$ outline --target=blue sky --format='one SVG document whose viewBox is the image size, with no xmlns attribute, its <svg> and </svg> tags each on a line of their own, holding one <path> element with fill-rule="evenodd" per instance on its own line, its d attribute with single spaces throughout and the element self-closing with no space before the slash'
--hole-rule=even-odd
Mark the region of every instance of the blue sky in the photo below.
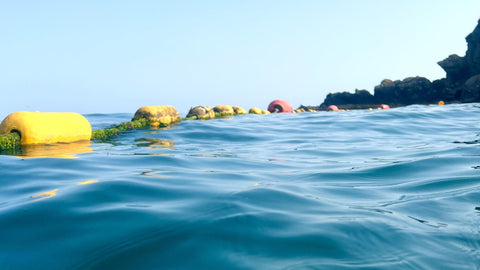
<svg viewBox="0 0 480 270">
<path fill-rule="evenodd" d="M 173 105 L 183 114 L 192 106 L 225 104 L 266 108 L 273 99 L 288 99 L 295 108 L 301 105 L 319 105 L 329 92 L 350 91 L 366 89 L 373 93 L 374 86 L 386 78 L 397 79 L 420 75 L 432 80 L 444 77 L 446 73 L 435 63 L 454 53 L 463 56 L 467 48 L 465 38 L 475 27 L 480 16 L 480 1 L 413 0 L 397 1 L 378 0 L 298 1 L 207 1 L 51 1 L 5 0 L 0 2 L 0 119 L 15 111 L 71 111 L 81 113 L 133 113 L 140 107 L 146 105 Z"/>
</svg>

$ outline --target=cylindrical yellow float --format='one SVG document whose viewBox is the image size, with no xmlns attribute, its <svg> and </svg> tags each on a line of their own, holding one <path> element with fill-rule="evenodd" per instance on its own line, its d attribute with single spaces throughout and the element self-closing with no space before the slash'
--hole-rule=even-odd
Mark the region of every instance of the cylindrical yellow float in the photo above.
<svg viewBox="0 0 480 270">
<path fill-rule="evenodd" d="M 59 113 L 55 112 L 28 112 L 23 111 L 10 114 L 4 119 L 0 125 L 0 134 L 8 134 L 16 131 L 20 136 L 20 142 L 22 145 L 37 144 L 44 144 L 62 142 L 71 142 L 85 140 L 90 140 L 92 132 L 90 124 L 87 119 L 78 113 L 66 112 Z"/>
</svg>

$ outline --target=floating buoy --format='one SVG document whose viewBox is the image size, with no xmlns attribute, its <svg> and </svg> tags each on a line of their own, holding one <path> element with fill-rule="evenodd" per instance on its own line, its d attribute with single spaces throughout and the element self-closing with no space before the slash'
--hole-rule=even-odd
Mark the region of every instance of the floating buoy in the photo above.
<svg viewBox="0 0 480 270">
<path fill-rule="evenodd" d="M 234 115 L 234 111 L 232 107 L 229 105 L 219 105 L 215 107 L 213 109 L 216 114 L 218 114 L 218 116 L 229 116 Z"/>
<path fill-rule="evenodd" d="M 173 123 L 180 122 L 180 117 L 177 110 L 173 106 L 165 105 L 160 106 L 144 106 L 138 109 L 134 115 L 132 120 L 136 120 L 144 118 L 148 120 L 150 125 L 155 127 L 156 126 L 167 126 Z"/>
<path fill-rule="evenodd" d="M 256 107 L 254 107 L 249 110 L 249 114 L 262 114 L 262 110 Z"/>
<path fill-rule="evenodd" d="M 270 111 L 266 110 L 261 110 L 261 113 L 264 114 L 270 114 Z"/>
<path fill-rule="evenodd" d="M 293 111 L 292 105 L 287 101 L 283 100 L 275 100 L 271 102 L 268 107 L 268 111 L 272 113 L 292 113 Z"/>
<path fill-rule="evenodd" d="M 233 109 L 235 114 L 238 115 L 243 114 L 247 114 L 246 110 L 243 108 L 238 106 L 234 106 L 232 107 Z"/>
<path fill-rule="evenodd" d="M 438 102 L 438 105 L 441 106 L 445 105 L 444 100 L 443 102 L 442 100 Z"/>
<path fill-rule="evenodd" d="M 335 105 L 331 105 L 327 107 L 327 111 L 338 111 L 339 110 L 337 106 Z"/>
<path fill-rule="evenodd" d="M 293 112 L 297 113 L 301 113 L 306 112 L 304 108 L 300 108 L 298 109 L 297 109 Z"/>
<path fill-rule="evenodd" d="M 203 119 L 211 119 L 215 118 L 215 114 L 214 110 L 210 107 L 206 106 L 197 106 L 190 109 L 186 117 L 188 118 Z"/>
<path fill-rule="evenodd" d="M 386 110 L 390 109 L 389 105 L 385 104 L 381 104 L 380 107 L 380 109 Z"/>
<path fill-rule="evenodd" d="M 51 112 L 28 112 L 22 111 L 10 114 L 4 119 L 0 125 L 0 134 L 8 134 L 14 132 L 20 134 L 20 144 L 24 145 L 35 144 L 64 143 L 86 140 L 90 140 L 92 133 L 91 126 L 87 119 L 78 113 L 66 112 L 59 113 Z"/>
</svg>

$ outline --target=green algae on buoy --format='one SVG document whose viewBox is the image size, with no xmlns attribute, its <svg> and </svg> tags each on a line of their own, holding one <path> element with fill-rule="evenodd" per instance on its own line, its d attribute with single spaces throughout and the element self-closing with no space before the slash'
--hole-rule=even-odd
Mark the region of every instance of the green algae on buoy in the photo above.
<svg viewBox="0 0 480 270">
<path fill-rule="evenodd" d="M 160 106 L 144 106 L 138 109 L 134 115 L 132 120 L 138 120 L 144 118 L 148 120 L 150 126 L 156 127 L 161 126 L 159 127 L 164 127 L 169 125 L 180 121 L 180 117 L 177 110 L 173 106 L 167 105 L 162 105 Z"/>
<path fill-rule="evenodd" d="M 2 152 L 6 151 L 10 153 L 14 153 L 21 148 L 20 141 L 20 136 L 17 132 L 12 132 L 12 133 L 0 135 L 0 152 Z"/>
<path fill-rule="evenodd" d="M 181 121 L 180 117 L 177 110 L 173 106 L 167 105 L 159 105 L 157 106 L 144 106 L 138 109 L 130 122 L 125 122 L 110 128 L 96 130 L 92 132 L 92 140 L 104 140 L 108 139 L 113 136 L 117 135 L 124 131 L 136 129 L 145 127 L 149 126 L 153 128 L 166 127 L 170 125 Z"/>
<path fill-rule="evenodd" d="M 4 119 L 0 125 L 0 134 L 6 135 L 12 133 L 18 133 L 20 139 L 19 142 L 22 145 L 60 143 L 66 143 L 85 140 L 86 141 L 90 140 L 92 132 L 90 124 L 87 119 L 78 113 L 68 112 L 29 112 L 21 111 L 10 114 Z"/>
<path fill-rule="evenodd" d="M 235 114 L 233 108 L 229 105 L 219 105 L 213 108 L 214 111 L 216 116 L 222 117 L 223 116 L 231 116 Z"/>
</svg>

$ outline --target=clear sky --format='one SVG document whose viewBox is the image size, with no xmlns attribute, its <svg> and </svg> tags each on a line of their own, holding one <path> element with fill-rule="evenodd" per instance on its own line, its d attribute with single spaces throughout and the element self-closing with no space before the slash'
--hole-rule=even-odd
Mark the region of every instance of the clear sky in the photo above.
<svg viewBox="0 0 480 270">
<path fill-rule="evenodd" d="M 0 8 L 0 120 L 10 113 L 17 111 L 71 111 L 81 113 L 133 113 L 140 107 L 146 105 L 172 105 L 183 114 L 192 106 L 205 105 L 213 106 L 223 104 L 266 108 L 273 99 L 288 99 L 295 108 L 301 105 L 320 105 L 328 93 L 366 89 L 373 93 L 374 86 L 386 78 L 397 79 L 420 75 L 432 80 L 444 77 L 445 73 L 436 63 L 454 53 L 463 56 L 467 48 L 465 38 L 475 27 L 480 16 L 480 0 L 330 0 L 271 0 L 267 1 L 231 0 L 191 0 L 73 1 L 1 0 Z"/>
</svg>

